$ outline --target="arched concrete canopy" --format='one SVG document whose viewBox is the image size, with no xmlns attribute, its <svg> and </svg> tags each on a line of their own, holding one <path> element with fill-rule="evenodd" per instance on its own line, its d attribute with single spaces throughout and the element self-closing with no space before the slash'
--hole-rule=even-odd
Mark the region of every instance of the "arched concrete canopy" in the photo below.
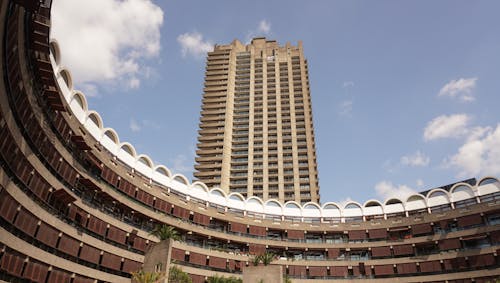
<svg viewBox="0 0 500 283">
<path fill-rule="evenodd" d="M 247 199 L 246 204 L 246 210 L 249 211 L 260 213 L 263 213 L 264 211 L 264 207 L 261 199 L 260 199 L 256 197 L 251 197 Z"/>
<path fill-rule="evenodd" d="M 359 203 L 352 201 L 346 203 L 343 209 L 343 216 L 346 217 L 354 217 L 363 216 L 363 211 L 361 206 Z"/>
<path fill-rule="evenodd" d="M 73 90 L 73 80 L 71 74 L 69 70 L 65 68 L 62 68 L 59 73 L 63 79 L 66 85 L 69 90 Z"/>
<path fill-rule="evenodd" d="M 342 214 L 340 206 L 336 203 L 332 202 L 328 202 L 324 204 L 322 210 L 323 217 L 329 217 L 334 218 L 341 217 Z"/>
<path fill-rule="evenodd" d="M 302 214 L 305 217 L 310 217 L 315 218 L 313 217 L 318 217 L 318 218 L 322 216 L 322 211 L 319 205 L 315 203 L 311 202 L 309 202 L 303 205 Z"/>
<path fill-rule="evenodd" d="M 469 184 L 463 183 L 459 183 L 461 184 L 457 184 L 450 190 L 451 196 L 451 200 L 454 202 L 462 201 L 463 200 L 472 198 L 475 196 L 474 192 L 472 188 Z"/>
<path fill-rule="evenodd" d="M 386 201 L 384 207 L 384 212 L 387 214 L 398 213 L 403 212 L 405 211 L 405 207 L 402 200 L 396 198 L 392 198 L 387 200 Z"/>
<path fill-rule="evenodd" d="M 237 193 L 230 193 L 228 197 L 228 206 L 241 210 L 245 210 L 245 199 L 241 194 Z"/>
<path fill-rule="evenodd" d="M 422 209 L 427 208 L 427 204 L 426 199 L 423 195 L 417 194 L 416 194 L 408 197 L 406 201 L 405 206 L 408 211 L 418 210 Z"/>
<path fill-rule="evenodd" d="M 285 203 L 284 208 L 284 212 L 286 216 L 293 216 L 298 217 L 302 216 L 301 205 L 294 201 L 289 201 Z"/>
<path fill-rule="evenodd" d="M 173 180 L 181 183 L 185 185 L 189 185 L 189 181 L 188 180 L 184 175 L 180 174 L 175 174 L 172 178 Z"/>
<path fill-rule="evenodd" d="M 266 202 L 264 206 L 265 206 L 265 213 L 268 214 L 282 215 L 283 213 L 283 208 L 281 204 L 276 200 L 272 199 L 267 201 Z"/>
<path fill-rule="evenodd" d="M 372 199 L 365 202 L 365 203 L 363 206 L 363 211 L 364 215 L 380 215 L 384 214 L 383 207 L 383 205 L 377 200 Z"/>
<path fill-rule="evenodd" d="M 427 195 L 427 197 L 428 207 L 432 207 L 447 204 L 451 203 L 450 202 L 450 198 L 448 192 L 442 189 L 437 188 L 439 189 L 434 189 L 430 191 Z"/>
<path fill-rule="evenodd" d="M 58 67 L 61 63 L 61 53 L 59 44 L 56 39 L 51 39 L 50 42 L 50 51 L 52 54 L 54 58 L 56 64 Z"/>
</svg>

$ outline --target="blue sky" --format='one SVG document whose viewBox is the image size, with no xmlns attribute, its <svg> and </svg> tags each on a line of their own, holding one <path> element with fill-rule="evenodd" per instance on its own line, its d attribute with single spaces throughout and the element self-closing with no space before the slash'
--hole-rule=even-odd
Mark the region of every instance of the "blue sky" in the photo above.
<svg viewBox="0 0 500 283">
<path fill-rule="evenodd" d="M 253 36 L 265 36 L 281 43 L 303 41 L 305 54 L 308 59 L 318 160 L 321 201 L 342 201 L 350 198 L 360 202 L 437 187 L 471 177 L 500 176 L 500 16 L 500 1 L 290 1 L 224 1 L 60 0 L 54 2 L 53 35 L 60 42 L 64 65 L 70 69 L 79 88 L 88 96 L 89 108 L 100 112 L 106 126 L 116 129 L 122 141 L 130 141 L 138 152 L 150 155 L 153 160 L 191 178 L 193 168 L 205 66 L 205 52 L 215 43 L 228 43 L 235 39 L 247 42 Z"/>
</svg>

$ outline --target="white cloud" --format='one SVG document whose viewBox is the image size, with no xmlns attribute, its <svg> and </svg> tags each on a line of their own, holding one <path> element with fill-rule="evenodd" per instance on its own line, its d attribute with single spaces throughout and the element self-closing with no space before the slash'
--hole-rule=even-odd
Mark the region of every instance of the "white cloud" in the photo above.
<svg viewBox="0 0 500 283">
<path fill-rule="evenodd" d="M 459 98 L 462 102 L 467 102 L 475 100 L 472 92 L 476 85 L 477 78 L 461 78 L 457 80 L 452 80 L 442 87 L 438 95 L 439 96 L 446 96 L 454 98 Z"/>
<path fill-rule="evenodd" d="M 132 132 L 139 132 L 141 130 L 141 126 L 139 124 L 135 119 L 131 118 L 130 120 L 129 127 Z"/>
<path fill-rule="evenodd" d="M 471 130 L 472 134 L 468 138 L 464 144 L 459 148 L 456 154 L 444 160 L 444 166 L 459 169 L 459 177 L 466 177 L 484 175 L 500 175 L 500 125 L 499 123 L 495 129 L 489 127 L 483 128 L 478 127 Z"/>
<path fill-rule="evenodd" d="M 412 166 L 418 166 L 423 167 L 427 166 L 430 162 L 430 157 L 427 156 L 419 151 L 418 151 L 413 154 L 404 156 L 402 156 L 400 161 L 403 165 Z"/>
<path fill-rule="evenodd" d="M 172 161 L 172 163 L 171 168 L 174 173 L 177 172 L 181 173 L 185 175 L 191 175 L 194 168 L 190 163 L 189 165 L 188 158 L 183 154 L 178 154 Z"/>
<path fill-rule="evenodd" d="M 134 77 L 129 80 L 129 88 L 134 89 L 135 89 L 139 88 L 140 84 L 140 80 L 138 78 Z"/>
<path fill-rule="evenodd" d="M 416 184 L 418 188 L 422 188 L 424 185 L 424 181 L 421 179 L 417 179 L 416 182 Z"/>
<path fill-rule="evenodd" d="M 339 109 L 338 114 L 343 116 L 348 115 L 349 115 L 352 113 L 353 105 L 353 101 L 351 100 L 347 100 L 341 102 L 338 107 Z"/>
<path fill-rule="evenodd" d="M 255 29 L 249 30 L 245 38 L 245 40 L 248 44 L 253 38 L 265 35 L 270 35 L 271 33 L 271 23 L 268 21 L 264 19 L 260 21 L 257 28 Z"/>
<path fill-rule="evenodd" d="M 416 191 L 406 185 L 398 185 L 396 186 L 391 183 L 393 182 L 385 181 L 381 181 L 375 185 L 375 189 L 378 196 L 382 199 L 397 198 L 402 200 L 407 198 L 409 195 L 417 193 L 416 192 Z"/>
<path fill-rule="evenodd" d="M 198 32 L 193 32 L 191 33 L 185 33 L 178 36 L 177 40 L 181 47 L 182 56 L 185 57 L 189 55 L 197 58 L 201 58 L 205 56 L 207 52 L 214 50 L 213 49 L 213 44 L 207 40 L 203 40 L 203 35 Z"/>
<path fill-rule="evenodd" d="M 353 87 L 354 86 L 354 82 L 350 81 L 347 81 L 343 82 L 343 83 L 342 87 L 345 88 Z"/>
<path fill-rule="evenodd" d="M 271 25 L 268 21 L 264 19 L 265 20 L 261 20 L 259 24 L 258 31 L 264 34 L 269 34 L 271 30 Z"/>
<path fill-rule="evenodd" d="M 456 114 L 452 115 L 442 115 L 435 118 L 429 122 L 424 130 L 424 140 L 427 141 L 433 140 L 441 138 L 459 137 L 465 135 L 467 132 L 467 125 L 470 119 L 470 117 L 466 114 Z"/>
<path fill-rule="evenodd" d="M 96 83 L 108 83 L 128 86 L 133 88 L 139 85 L 139 76 L 142 69 L 146 67 L 146 60 L 158 56 L 160 49 L 160 28 L 163 22 L 163 11 L 150 0 L 65 0 L 55 2 L 52 11 L 52 36 L 58 40 L 62 50 L 62 60 L 64 65 L 70 68 L 77 86 L 83 83 L 92 83 L 95 87 Z"/>
</svg>

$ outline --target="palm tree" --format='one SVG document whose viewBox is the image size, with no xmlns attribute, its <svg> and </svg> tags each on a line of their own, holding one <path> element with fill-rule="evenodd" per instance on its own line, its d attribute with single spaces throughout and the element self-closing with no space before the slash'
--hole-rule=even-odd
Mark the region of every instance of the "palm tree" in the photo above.
<svg viewBox="0 0 500 283">
<path fill-rule="evenodd" d="M 252 261 L 252 262 L 254 266 L 258 266 L 261 263 L 266 266 L 270 264 L 275 258 L 275 255 L 272 253 L 266 252 L 266 253 L 259 255 L 255 256 Z"/>
<path fill-rule="evenodd" d="M 171 239 L 178 241 L 182 238 L 180 236 L 179 234 L 175 229 L 174 227 L 164 224 L 162 225 L 156 225 L 154 229 L 150 232 L 150 235 L 156 236 L 160 241 Z"/>
<path fill-rule="evenodd" d="M 168 282 L 171 283 L 192 283 L 192 280 L 187 273 L 182 271 L 183 270 L 175 266 L 172 266 L 169 270 Z"/>
<path fill-rule="evenodd" d="M 136 272 L 132 272 L 132 277 L 133 281 L 140 283 L 154 283 L 158 281 L 163 275 L 162 273 L 158 273 L 152 272 L 154 273 L 148 272 L 146 272 L 141 269 L 142 270 L 140 270 Z"/>
<path fill-rule="evenodd" d="M 269 265 L 275 258 L 275 255 L 272 253 L 267 252 L 263 254 L 262 253 L 260 260 L 265 266 Z"/>
<path fill-rule="evenodd" d="M 225 277 L 216 275 L 208 278 L 208 283 L 241 283 L 243 282 L 241 278 L 237 278 L 233 276 L 226 278 L 228 277 Z"/>
</svg>

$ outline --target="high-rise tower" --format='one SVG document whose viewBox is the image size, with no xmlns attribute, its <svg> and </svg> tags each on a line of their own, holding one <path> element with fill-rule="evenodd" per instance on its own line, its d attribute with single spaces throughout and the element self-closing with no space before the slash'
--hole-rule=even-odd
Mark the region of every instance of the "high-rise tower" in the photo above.
<svg viewBox="0 0 500 283">
<path fill-rule="evenodd" d="M 301 41 L 296 47 L 289 44 L 280 47 L 276 41 L 263 38 L 256 38 L 246 46 L 237 40 L 228 45 L 216 45 L 213 52 L 208 53 L 196 163 L 194 176 L 211 187 L 217 186 L 230 192 L 238 192 L 247 197 L 256 196 L 266 199 L 274 198 L 284 202 L 292 200 L 302 203 L 310 201 L 319 202 L 319 190 L 307 62 L 304 57 Z"/>
</svg>

